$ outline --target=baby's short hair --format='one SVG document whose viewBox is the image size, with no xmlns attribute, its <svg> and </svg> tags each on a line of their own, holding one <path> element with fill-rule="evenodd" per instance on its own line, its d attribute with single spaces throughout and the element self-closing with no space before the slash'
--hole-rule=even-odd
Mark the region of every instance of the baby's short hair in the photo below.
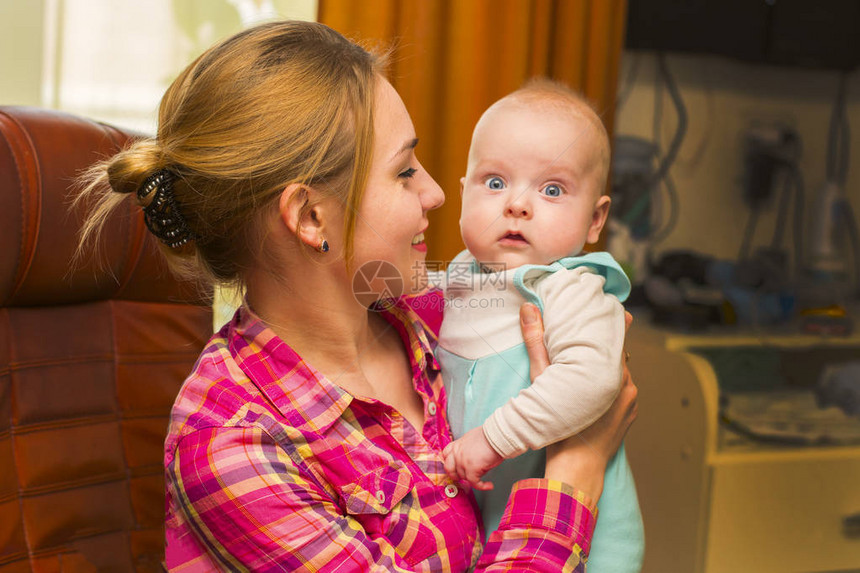
<svg viewBox="0 0 860 573">
<path fill-rule="evenodd" d="M 581 93 L 571 88 L 567 85 L 559 81 L 544 77 L 533 77 L 525 82 L 521 87 L 507 95 L 502 99 L 512 98 L 523 101 L 545 101 L 570 104 L 589 108 L 595 115 L 599 117 L 596 109 L 590 101 Z"/>
<path fill-rule="evenodd" d="M 600 147 L 600 174 L 603 187 L 608 176 L 610 160 L 610 142 L 608 134 L 599 112 L 592 102 L 581 93 L 558 81 L 543 77 L 535 77 L 524 83 L 522 87 L 502 98 L 499 102 L 510 101 L 531 105 L 538 105 L 547 104 L 578 116 L 583 116 L 591 122 L 597 131 L 597 135 Z"/>
</svg>

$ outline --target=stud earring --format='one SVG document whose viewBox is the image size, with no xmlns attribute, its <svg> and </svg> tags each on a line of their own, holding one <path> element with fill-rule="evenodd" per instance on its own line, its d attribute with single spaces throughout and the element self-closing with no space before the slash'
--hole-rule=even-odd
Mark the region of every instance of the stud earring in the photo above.
<svg viewBox="0 0 860 573">
<path fill-rule="evenodd" d="M 329 245 L 327 241 L 324 238 L 317 249 L 319 253 L 325 253 L 329 251 Z"/>
</svg>

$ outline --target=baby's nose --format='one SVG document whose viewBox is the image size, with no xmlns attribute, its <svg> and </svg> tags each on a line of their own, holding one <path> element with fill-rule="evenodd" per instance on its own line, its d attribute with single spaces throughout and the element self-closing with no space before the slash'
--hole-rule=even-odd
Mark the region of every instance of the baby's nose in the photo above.
<svg viewBox="0 0 860 573">
<path fill-rule="evenodd" d="M 525 192 L 520 192 L 519 194 L 513 194 L 506 207 L 505 215 L 516 217 L 528 217 L 530 214 L 530 209 Z"/>
</svg>

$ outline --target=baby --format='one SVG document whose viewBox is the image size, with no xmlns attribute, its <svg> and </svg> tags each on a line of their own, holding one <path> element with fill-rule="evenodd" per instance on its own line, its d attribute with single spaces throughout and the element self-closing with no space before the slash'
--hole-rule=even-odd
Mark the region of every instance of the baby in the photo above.
<svg viewBox="0 0 860 573">
<path fill-rule="evenodd" d="M 445 465 L 453 478 L 468 480 L 474 485 L 487 533 L 497 528 L 511 488 L 516 480 L 543 476 L 544 446 L 576 434 L 600 417 L 610 406 L 620 388 L 622 348 L 625 330 L 623 302 L 631 287 L 626 275 L 608 253 L 581 254 L 584 245 L 596 242 L 609 212 L 610 198 L 603 193 L 609 170 L 609 140 L 600 118 L 583 98 L 562 85 L 539 79 L 495 103 L 483 114 L 474 130 L 465 177 L 461 179 L 461 233 L 467 249 L 449 264 L 445 285 L 446 306 L 437 350 L 448 398 L 448 415 L 455 441 L 444 450 Z M 640 571 L 644 552 L 644 532 L 633 478 L 622 446 L 607 468 L 588 565 L 590 573 Z M 519 310 L 524 301 L 536 304 L 542 310 L 550 366 L 530 384 L 528 359 L 519 326 Z"/>
</svg>

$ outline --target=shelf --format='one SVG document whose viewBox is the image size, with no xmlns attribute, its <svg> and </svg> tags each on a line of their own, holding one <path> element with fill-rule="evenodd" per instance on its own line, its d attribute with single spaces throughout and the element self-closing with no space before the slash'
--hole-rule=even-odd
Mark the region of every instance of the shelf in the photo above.
<svg viewBox="0 0 860 573">
<path fill-rule="evenodd" d="M 686 351 L 692 348 L 723 347 L 767 347 L 790 348 L 831 347 L 843 347 L 858 346 L 858 360 L 860 360 L 860 336 L 856 333 L 846 337 L 828 336 L 819 336 L 804 334 L 790 334 L 771 332 L 741 332 L 734 333 L 723 332 L 691 335 L 668 334 L 666 338 L 666 349 L 672 351 Z"/>
</svg>

